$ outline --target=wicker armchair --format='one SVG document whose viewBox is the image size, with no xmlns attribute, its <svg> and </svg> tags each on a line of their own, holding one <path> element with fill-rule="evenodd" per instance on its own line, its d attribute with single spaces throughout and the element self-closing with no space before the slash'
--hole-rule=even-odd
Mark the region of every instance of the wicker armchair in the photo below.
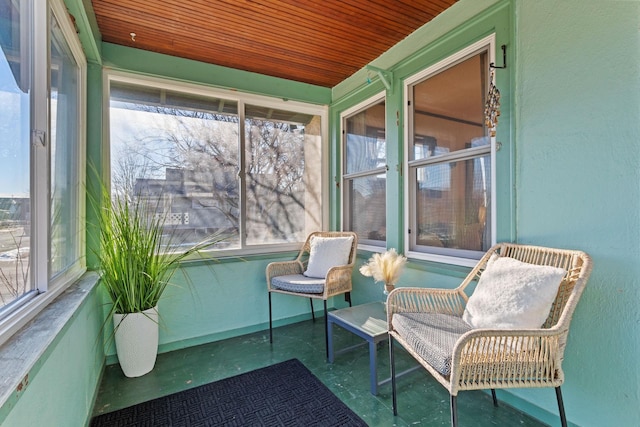
<svg viewBox="0 0 640 427">
<path fill-rule="evenodd" d="M 313 307 L 313 299 L 323 299 L 324 309 L 325 333 L 325 345 L 328 358 L 327 315 L 327 299 L 336 295 L 345 294 L 345 299 L 351 307 L 350 293 L 352 289 L 352 272 L 355 261 L 358 242 L 357 233 L 333 231 L 329 232 L 314 232 L 309 235 L 295 260 L 290 261 L 269 263 L 266 269 L 266 277 L 269 301 L 269 326 L 270 342 L 273 343 L 272 308 L 272 293 L 279 293 L 309 298 L 312 317 L 315 322 L 315 315 Z M 325 278 L 312 278 L 303 275 L 307 267 L 311 251 L 311 239 L 315 236 L 322 238 L 353 237 L 347 264 L 334 266 L 329 269 Z"/>
<path fill-rule="evenodd" d="M 393 340 L 400 344 L 439 382 L 450 392 L 451 424 L 457 427 L 456 397 L 461 390 L 491 389 L 494 405 L 497 405 L 495 388 L 518 388 L 555 387 L 561 423 L 566 427 L 566 417 L 560 387 L 564 380 L 562 365 L 569 328 L 573 313 L 592 269 L 591 259 L 585 252 L 503 243 L 491 248 L 468 275 L 457 289 L 396 288 L 388 297 L 387 303 L 393 407 L 397 416 L 396 385 Z M 493 254 L 512 258 L 530 264 L 560 267 L 566 271 L 548 316 L 542 327 L 535 329 L 473 329 L 461 320 L 469 298 L 464 291 L 467 286 L 480 278 Z M 423 324 L 416 330 L 423 334 L 426 329 L 432 340 L 435 334 L 437 345 L 420 343 L 397 328 L 403 318 L 420 316 L 406 313 L 435 313 L 425 316 L 441 319 L 424 329 Z"/>
</svg>

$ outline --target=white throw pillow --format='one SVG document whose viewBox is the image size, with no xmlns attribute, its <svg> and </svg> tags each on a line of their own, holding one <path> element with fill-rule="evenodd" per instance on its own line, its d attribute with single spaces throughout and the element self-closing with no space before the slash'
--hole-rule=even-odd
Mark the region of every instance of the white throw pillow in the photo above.
<svg viewBox="0 0 640 427">
<path fill-rule="evenodd" d="M 509 329 L 533 329 L 541 327 L 548 316 L 562 280 L 566 272 L 564 269 L 548 266 L 541 266 L 522 262 L 512 258 L 494 255 L 488 262 L 485 270 L 482 274 L 474 292 L 470 298 L 463 314 L 463 320 L 474 328 Z"/>
<path fill-rule="evenodd" d="M 349 263 L 349 257 L 353 240 L 353 236 L 343 237 L 324 237 L 312 236 L 310 243 L 310 254 L 307 269 L 303 274 L 308 277 L 321 278 L 325 278 L 329 269 L 336 266 L 345 265 Z"/>
</svg>

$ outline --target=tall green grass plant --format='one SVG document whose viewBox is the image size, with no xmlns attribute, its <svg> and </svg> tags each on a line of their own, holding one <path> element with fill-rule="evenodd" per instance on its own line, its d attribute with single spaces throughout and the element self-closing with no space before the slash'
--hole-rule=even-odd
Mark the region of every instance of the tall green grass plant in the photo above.
<svg viewBox="0 0 640 427">
<path fill-rule="evenodd" d="M 178 252 L 171 233 L 168 238 L 163 236 L 165 229 L 165 219 L 144 206 L 139 197 L 130 198 L 125 195 L 118 195 L 112 198 L 107 190 L 103 190 L 102 202 L 98 216 L 100 231 L 99 252 L 97 256 L 100 263 L 101 284 L 106 291 L 112 303 L 111 314 L 116 313 L 122 314 L 137 313 L 157 306 L 158 302 L 180 264 L 184 260 L 224 239 L 221 234 L 216 234 L 186 248 L 180 247 Z"/>
</svg>

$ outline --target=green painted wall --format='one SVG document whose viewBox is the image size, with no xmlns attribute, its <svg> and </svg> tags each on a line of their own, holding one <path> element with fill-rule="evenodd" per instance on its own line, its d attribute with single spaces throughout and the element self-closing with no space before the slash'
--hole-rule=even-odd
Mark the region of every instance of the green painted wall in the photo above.
<svg viewBox="0 0 640 427">
<path fill-rule="evenodd" d="M 104 68 L 130 71 L 145 75 L 160 76 L 180 81 L 188 81 L 216 87 L 281 98 L 325 105 L 329 104 L 331 100 L 331 89 L 308 84 L 290 81 L 283 79 L 194 61 L 108 43 L 102 43 L 102 56 Z"/>
<path fill-rule="evenodd" d="M 295 258 L 295 253 L 267 257 L 263 256 L 222 260 L 212 263 L 197 262 L 184 268 L 183 272 L 177 274 L 174 281 L 178 286 L 168 289 L 159 306 L 161 318 L 160 351 L 166 351 L 263 330 L 265 340 L 269 340 L 268 329 L 268 298 L 265 277 L 266 264 L 273 261 L 288 260 Z M 311 318 L 308 299 L 283 295 L 273 295 L 273 313 L 275 326 Z M 316 302 L 315 309 L 321 311 L 322 303 Z"/>
<path fill-rule="evenodd" d="M 640 3 L 636 1 L 544 0 L 540 1 L 516 1 L 516 155 L 517 232 L 519 241 L 583 249 L 594 258 L 594 270 L 574 318 L 565 359 L 566 381 L 563 388 L 568 416 L 573 423 L 586 426 L 623 426 L 640 425 L 639 366 L 640 319 L 637 304 L 640 294 L 640 167 Z M 541 391 L 516 394 L 553 413 L 556 406 L 552 395 Z"/>
<path fill-rule="evenodd" d="M 71 16 L 73 16 L 78 36 L 82 45 L 87 61 L 88 62 L 97 63 L 101 63 L 101 35 L 99 31 L 95 14 L 91 0 L 63 0 Z"/>
<path fill-rule="evenodd" d="M 87 257 L 86 264 L 88 269 L 95 269 L 98 264 L 95 252 L 99 246 L 98 241 L 98 218 L 97 213 L 100 198 L 96 196 L 101 194 L 102 184 L 101 178 L 105 171 L 104 151 L 102 143 L 103 125 L 102 101 L 103 97 L 103 75 L 101 66 L 94 63 L 88 63 L 87 70 L 87 131 L 86 154 L 87 168 L 85 185 L 87 190 L 86 205 L 86 216 L 87 228 L 86 233 Z"/>
<path fill-rule="evenodd" d="M 58 336 L 52 338 L 52 342 L 29 373 L 28 383 L 19 396 L 4 405 L 0 411 L 0 415 L 8 414 L 0 422 L 3 427 L 51 426 L 84 426 L 91 415 L 105 359 L 99 332 L 102 323 L 103 315 L 99 294 L 94 286 Z"/>
</svg>

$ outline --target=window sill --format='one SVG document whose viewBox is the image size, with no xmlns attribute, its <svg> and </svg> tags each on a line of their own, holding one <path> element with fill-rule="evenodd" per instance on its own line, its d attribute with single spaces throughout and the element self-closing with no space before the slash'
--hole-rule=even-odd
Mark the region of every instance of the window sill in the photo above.
<svg viewBox="0 0 640 427">
<path fill-rule="evenodd" d="M 85 274 L 68 288 L 26 325 L 22 328 L 0 347 L 0 370 L 3 374 L 0 383 L 0 425 L 21 396 L 21 391 L 36 374 L 55 346 L 51 345 L 59 339 L 71 319 L 81 306 L 98 282 L 98 273 L 90 272 Z"/>
</svg>

